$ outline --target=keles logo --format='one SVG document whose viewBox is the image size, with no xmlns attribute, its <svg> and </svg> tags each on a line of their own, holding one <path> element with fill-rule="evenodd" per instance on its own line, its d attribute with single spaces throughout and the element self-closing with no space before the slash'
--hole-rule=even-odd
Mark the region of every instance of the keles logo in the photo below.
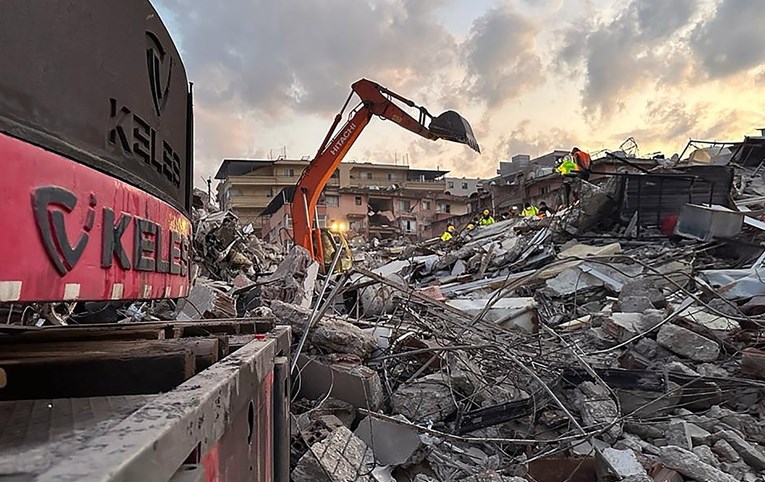
<svg viewBox="0 0 765 482">
<path fill-rule="evenodd" d="M 153 102 L 157 115 L 161 115 L 167 102 L 169 92 L 169 88 L 173 65 L 173 61 L 172 56 L 168 55 L 157 36 L 150 32 L 146 32 L 147 44 L 146 51 L 146 55 L 148 74 Z"/>
<path fill-rule="evenodd" d="M 73 269 L 82 255 L 89 240 L 89 234 L 95 220 L 95 207 L 97 203 L 96 197 L 91 193 L 90 200 L 90 205 L 83 231 L 75 244 L 71 244 L 68 238 L 63 212 L 59 210 L 52 210 L 51 207 L 59 206 L 65 213 L 71 213 L 77 204 L 77 197 L 68 190 L 55 186 L 47 186 L 36 189 L 33 194 L 33 206 L 35 218 L 46 251 L 51 261 L 60 275 L 64 275 Z"/>
</svg>

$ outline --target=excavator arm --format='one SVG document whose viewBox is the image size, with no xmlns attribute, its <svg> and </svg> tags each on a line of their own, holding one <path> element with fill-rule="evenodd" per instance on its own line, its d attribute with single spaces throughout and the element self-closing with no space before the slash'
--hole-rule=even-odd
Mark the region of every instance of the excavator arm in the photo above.
<svg viewBox="0 0 765 482">
<path fill-rule="evenodd" d="M 434 118 L 426 109 L 372 81 L 362 79 L 352 85 L 352 91 L 343 107 L 336 117 L 316 155 L 302 174 L 296 185 L 292 206 L 294 243 L 305 247 L 320 264 L 324 265 L 324 256 L 320 230 L 315 222 L 316 206 L 320 195 L 330 178 L 346 154 L 374 115 L 389 120 L 414 133 L 431 140 L 443 139 L 468 145 L 479 153 L 480 151 L 470 126 L 460 115 L 453 111 L 448 111 Z M 360 98 L 361 104 L 351 115 L 348 121 L 335 134 L 336 128 L 342 119 L 343 113 L 354 93 Z M 419 111 L 419 119 L 416 119 L 393 102 L 393 99 Z M 430 124 L 426 127 L 425 122 L 429 120 Z"/>
</svg>

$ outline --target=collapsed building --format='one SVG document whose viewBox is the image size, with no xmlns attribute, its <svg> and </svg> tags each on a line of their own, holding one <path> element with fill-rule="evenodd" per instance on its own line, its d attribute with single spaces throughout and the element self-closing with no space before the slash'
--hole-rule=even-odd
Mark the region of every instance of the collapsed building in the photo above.
<svg viewBox="0 0 765 482">
<path fill-rule="evenodd" d="M 200 196 L 195 199 L 195 283 L 185 301 L 131 303 L 113 309 L 114 321 L 187 320 L 210 318 L 254 319 L 292 327 L 291 481 L 541 481 L 762 481 L 765 470 L 765 254 L 765 186 L 761 174 L 765 151 L 763 138 L 749 138 L 725 150 L 703 146 L 686 156 L 633 172 L 617 172 L 597 184 L 581 183 L 577 201 L 546 218 L 515 218 L 460 233 L 449 243 L 433 240 L 416 244 L 402 239 L 374 240 L 355 247 L 353 268 L 326 277 L 302 247 L 284 248 L 266 243 L 228 211 L 218 211 Z M 9 319 L 24 324 L 85 323 L 90 309 L 104 320 L 105 308 L 76 305 L 63 310 L 58 306 L 8 314 Z"/>
</svg>

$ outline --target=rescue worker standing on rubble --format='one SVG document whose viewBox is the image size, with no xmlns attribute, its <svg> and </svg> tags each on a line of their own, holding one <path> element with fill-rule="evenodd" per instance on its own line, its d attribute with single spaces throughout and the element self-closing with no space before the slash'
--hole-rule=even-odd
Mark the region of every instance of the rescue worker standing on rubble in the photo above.
<svg viewBox="0 0 765 482">
<path fill-rule="evenodd" d="M 525 203 L 523 211 L 521 213 L 522 217 L 528 218 L 529 217 L 536 217 L 539 213 L 539 212 L 538 208 L 530 203 Z"/>
<path fill-rule="evenodd" d="M 571 154 L 575 162 L 577 167 L 576 171 L 578 176 L 582 179 L 586 181 L 588 180 L 590 176 L 591 158 L 589 154 L 581 150 L 577 147 L 572 147 Z"/>
<path fill-rule="evenodd" d="M 564 205 L 568 207 L 571 203 L 572 184 L 576 183 L 578 188 L 579 181 L 577 179 L 588 180 L 590 175 L 591 158 L 589 154 L 581 150 L 577 147 L 574 147 L 569 155 L 564 156 L 560 161 L 555 170 L 564 178 L 563 186 L 564 188 Z M 574 201 L 578 200 L 578 189 L 573 189 Z"/>
<path fill-rule="evenodd" d="M 495 223 L 495 221 L 490 212 L 487 208 L 483 212 L 481 219 L 479 221 L 479 225 L 482 226 L 487 226 Z"/>
<path fill-rule="evenodd" d="M 441 234 L 440 239 L 443 242 L 447 242 L 453 239 L 453 234 L 455 231 L 455 227 L 453 224 L 449 224 L 446 230 Z"/>
</svg>

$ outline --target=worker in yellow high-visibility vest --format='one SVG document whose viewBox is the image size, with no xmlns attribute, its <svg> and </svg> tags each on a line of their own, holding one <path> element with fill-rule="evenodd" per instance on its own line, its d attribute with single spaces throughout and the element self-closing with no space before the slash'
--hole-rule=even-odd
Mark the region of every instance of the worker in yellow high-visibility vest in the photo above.
<svg viewBox="0 0 765 482">
<path fill-rule="evenodd" d="M 495 223 L 495 221 L 490 212 L 487 208 L 483 212 L 478 224 L 481 226 L 485 226 L 490 225 Z"/>
<path fill-rule="evenodd" d="M 536 217 L 539 213 L 538 208 L 530 203 L 525 203 L 524 208 L 524 209 L 521 214 L 524 217 Z"/>
<path fill-rule="evenodd" d="M 452 240 L 455 231 L 455 227 L 453 224 L 449 224 L 446 230 L 441 234 L 440 239 L 443 242 L 447 242 L 451 240 Z"/>
</svg>

